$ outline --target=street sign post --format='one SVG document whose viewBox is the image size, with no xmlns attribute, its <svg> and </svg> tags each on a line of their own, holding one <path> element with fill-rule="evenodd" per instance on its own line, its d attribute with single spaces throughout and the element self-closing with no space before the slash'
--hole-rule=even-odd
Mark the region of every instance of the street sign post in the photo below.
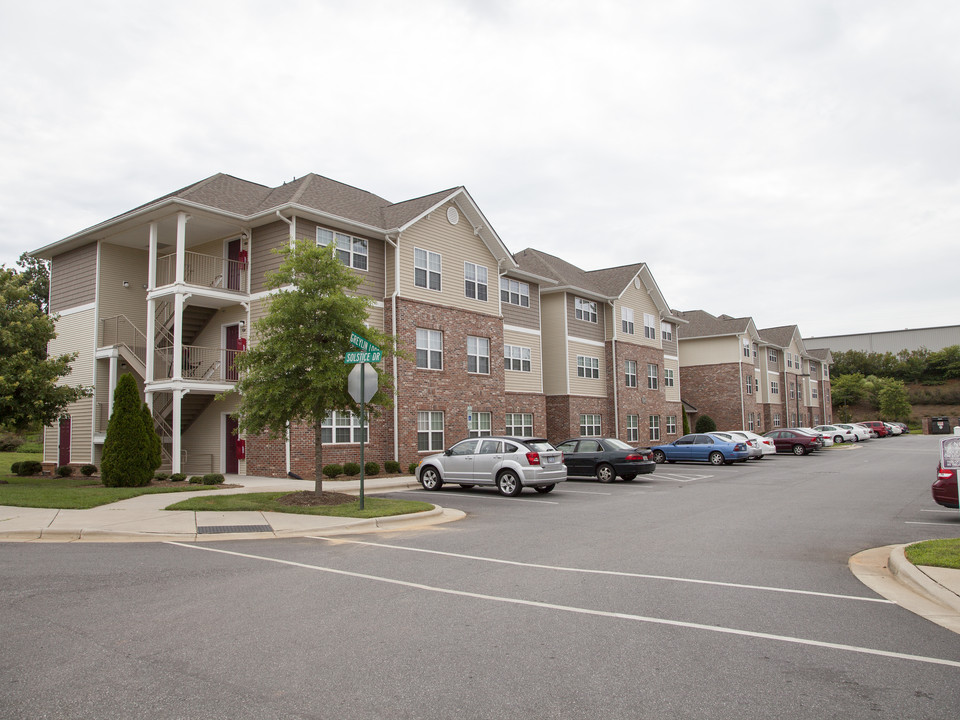
<svg viewBox="0 0 960 720">
<path fill-rule="evenodd" d="M 364 510 L 365 452 L 366 420 L 365 406 L 372 398 L 378 388 L 378 377 L 375 369 L 367 363 L 379 363 L 382 358 L 382 349 L 355 333 L 351 333 L 350 343 L 360 350 L 356 351 L 345 352 L 344 364 L 355 364 L 348 377 L 348 391 L 351 396 L 360 406 L 360 431 L 361 435 L 360 450 L 360 482 L 359 509 Z"/>
</svg>

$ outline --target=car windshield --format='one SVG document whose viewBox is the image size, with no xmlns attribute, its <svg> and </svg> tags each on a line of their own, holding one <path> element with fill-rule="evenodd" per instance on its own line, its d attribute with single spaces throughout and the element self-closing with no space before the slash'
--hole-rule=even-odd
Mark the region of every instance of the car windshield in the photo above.
<svg viewBox="0 0 960 720">
<path fill-rule="evenodd" d="M 525 443 L 532 449 L 538 452 L 551 452 L 556 450 L 550 443 L 545 440 L 532 440 Z"/>
<path fill-rule="evenodd" d="M 606 444 L 612 449 L 627 450 L 633 449 L 633 446 L 619 439 L 612 438 L 606 440 Z"/>
</svg>

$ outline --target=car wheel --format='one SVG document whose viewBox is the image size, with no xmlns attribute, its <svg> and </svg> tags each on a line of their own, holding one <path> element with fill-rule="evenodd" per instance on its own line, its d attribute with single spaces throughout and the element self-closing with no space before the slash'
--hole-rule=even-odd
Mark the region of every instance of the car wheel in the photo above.
<svg viewBox="0 0 960 720">
<path fill-rule="evenodd" d="M 421 473 L 420 478 L 420 482 L 424 489 L 430 491 L 438 490 L 442 487 L 443 482 L 438 473 L 433 467 L 426 467 Z"/>
<path fill-rule="evenodd" d="M 522 487 L 521 483 L 516 473 L 511 470 L 504 470 L 497 478 L 496 484 L 500 493 L 509 497 L 513 497 L 520 494 Z"/>
<path fill-rule="evenodd" d="M 636 474 L 627 474 L 621 476 L 623 481 L 633 481 L 636 476 Z"/>
<path fill-rule="evenodd" d="M 653 452 L 653 458 L 656 463 L 661 464 L 665 462 L 666 458 L 665 454 L 661 450 L 657 450 Z"/>
<path fill-rule="evenodd" d="M 599 481 L 605 483 L 609 483 L 614 481 L 616 474 L 613 467 L 606 463 L 602 463 L 596 467 L 596 476 Z"/>
<path fill-rule="evenodd" d="M 795 444 L 792 449 L 794 455 L 801 456 L 805 454 L 805 449 L 803 445 L 799 444 Z"/>
<path fill-rule="evenodd" d="M 551 484 L 547 485 L 535 486 L 535 490 L 539 493 L 544 494 L 550 493 L 556 486 L 556 484 Z"/>
<path fill-rule="evenodd" d="M 712 451 L 709 456 L 709 461 L 711 464 L 716 466 L 723 465 L 725 461 L 723 454 L 719 451 Z"/>
<path fill-rule="evenodd" d="M 844 442 L 844 438 L 842 436 L 838 435 L 834 437 L 834 440 L 835 444 L 841 444 Z"/>
<path fill-rule="evenodd" d="M 853 441 L 855 443 L 859 442 L 860 440 L 859 436 L 855 435 L 854 434 L 852 442 Z"/>
<path fill-rule="evenodd" d="M 471 489 L 475 487 L 475 485 L 473 484 L 465 484 L 461 483 L 460 486 L 463 489 Z"/>
</svg>

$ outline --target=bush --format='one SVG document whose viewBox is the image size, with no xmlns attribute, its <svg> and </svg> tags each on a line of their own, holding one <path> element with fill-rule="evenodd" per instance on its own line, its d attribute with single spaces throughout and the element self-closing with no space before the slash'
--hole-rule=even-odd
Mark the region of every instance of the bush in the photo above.
<svg viewBox="0 0 960 720">
<path fill-rule="evenodd" d="M 91 464 L 86 464 L 80 467 L 80 473 L 88 478 L 98 471 L 97 470 L 96 466 Z"/>
<path fill-rule="evenodd" d="M 373 461 L 369 461 L 364 463 L 364 471 L 365 475 L 369 476 L 373 476 L 379 474 L 380 470 L 379 464 Z"/>
<path fill-rule="evenodd" d="M 419 462 L 411 462 L 408 467 L 408 470 L 409 474 L 414 475 L 416 474 L 416 470 L 418 466 Z"/>
<path fill-rule="evenodd" d="M 188 483 L 193 484 L 202 484 L 203 480 L 203 476 L 191 476 L 188 481 Z"/>
<path fill-rule="evenodd" d="M 224 481 L 224 476 L 219 473 L 210 473 L 212 474 L 207 474 L 202 477 L 202 484 L 207 485 L 213 485 L 222 484 Z"/>
<path fill-rule="evenodd" d="M 706 433 L 716 431 L 717 427 L 715 422 L 709 415 L 703 415 L 697 419 L 695 426 L 695 433 Z"/>
<path fill-rule="evenodd" d="M 169 478 L 171 482 L 181 482 L 186 479 L 186 475 L 183 473 L 173 473 Z"/>
<path fill-rule="evenodd" d="M 145 415 L 136 382 L 128 372 L 120 377 L 114 393 L 113 409 L 108 423 L 101 464 L 101 482 L 108 487 L 138 487 L 148 484 L 159 464 L 157 460 L 155 433 L 151 423 L 148 428 L 145 424 Z"/>
<path fill-rule="evenodd" d="M 21 463 L 19 462 L 15 462 L 11 465 L 10 470 L 10 474 L 15 475 L 17 475 Z"/>
<path fill-rule="evenodd" d="M 42 471 L 42 463 L 35 461 L 21 461 L 16 474 L 21 477 L 25 477 L 40 474 Z"/>
<path fill-rule="evenodd" d="M 0 434 L 0 452 L 4 452 L 17 451 L 23 444 L 23 439 L 14 433 L 4 432 Z"/>
<path fill-rule="evenodd" d="M 385 472 L 393 474 L 399 474 L 401 467 L 399 461 L 389 460 L 384 462 L 385 468 Z"/>
<path fill-rule="evenodd" d="M 168 473 L 159 472 L 154 475 L 154 480 L 160 481 L 164 481 L 168 479 Z"/>
<path fill-rule="evenodd" d="M 323 466 L 322 471 L 324 476 L 333 479 L 339 476 L 343 473 L 343 467 L 339 464 L 330 464 Z"/>
<path fill-rule="evenodd" d="M 74 468 L 69 465 L 65 465 L 56 467 L 56 475 L 60 477 L 67 477 L 72 476 L 74 472 Z"/>
<path fill-rule="evenodd" d="M 343 465 L 343 471 L 345 475 L 351 477 L 359 475 L 360 471 L 360 465 L 357 463 L 350 462 Z"/>
</svg>

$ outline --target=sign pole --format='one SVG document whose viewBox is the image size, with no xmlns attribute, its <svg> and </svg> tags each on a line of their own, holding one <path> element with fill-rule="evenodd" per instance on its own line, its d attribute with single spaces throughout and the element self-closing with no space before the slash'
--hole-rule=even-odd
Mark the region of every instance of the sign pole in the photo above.
<svg viewBox="0 0 960 720">
<path fill-rule="evenodd" d="M 360 380 L 360 393 L 361 397 L 360 412 L 360 427 L 361 433 L 360 456 L 360 482 L 359 509 L 364 511 L 364 500 L 365 456 L 365 402 L 363 402 L 364 394 L 364 377 L 366 369 L 365 367 L 366 363 L 361 363 Z"/>
</svg>

